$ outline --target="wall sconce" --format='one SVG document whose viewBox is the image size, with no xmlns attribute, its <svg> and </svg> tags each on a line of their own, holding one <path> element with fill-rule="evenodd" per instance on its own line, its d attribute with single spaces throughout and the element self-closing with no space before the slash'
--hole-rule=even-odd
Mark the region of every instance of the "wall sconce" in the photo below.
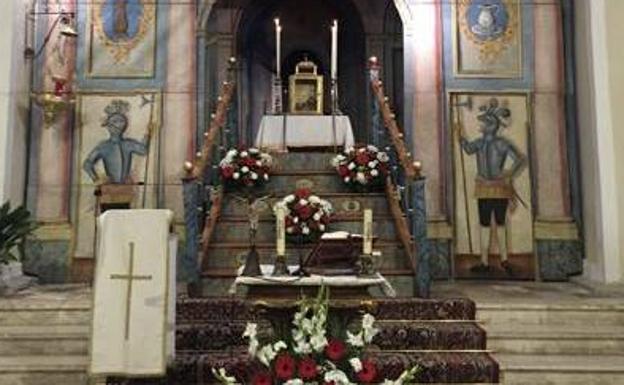
<svg viewBox="0 0 624 385">
<path fill-rule="evenodd" d="M 54 92 L 31 93 L 31 99 L 39 106 L 43 109 L 44 123 L 44 127 L 48 128 L 56 122 L 60 114 L 75 104 L 75 98 L 72 92 L 66 90 L 67 80 L 61 77 L 53 76 L 54 85 Z"/>
</svg>

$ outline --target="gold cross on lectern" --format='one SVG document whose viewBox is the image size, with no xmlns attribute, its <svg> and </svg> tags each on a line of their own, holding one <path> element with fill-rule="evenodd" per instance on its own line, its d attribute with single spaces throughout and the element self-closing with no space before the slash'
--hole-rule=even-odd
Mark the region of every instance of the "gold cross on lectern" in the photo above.
<svg viewBox="0 0 624 385">
<path fill-rule="evenodd" d="M 135 245 L 132 241 L 128 244 L 130 249 L 128 274 L 113 274 L 109 277 L 112 279 L 127 280 L 126 310 L 125 317 L 125 340 L 129 339 L 130 316 L 132 295 L 133 282 L 136 280 L 151 280 L 153 276 L 149 275 L 134 275 L 134 249 Z"/>
</svg>

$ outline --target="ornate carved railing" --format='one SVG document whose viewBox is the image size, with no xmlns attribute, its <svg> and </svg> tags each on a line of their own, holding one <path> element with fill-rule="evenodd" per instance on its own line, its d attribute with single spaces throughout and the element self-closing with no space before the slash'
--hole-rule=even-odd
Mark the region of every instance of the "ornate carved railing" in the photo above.
<svg viewBox="0 0 624 385">
<path fill-rule="evenodd" d="M 409 257 L 414 277 L 414 295 L 421 297 L 429 297 L 431 278 L 429 262 L 429 248 L 426 231 L 425 179 L 421 174 L 421 163 L 414 160 L 408 146 L 405 141 L 405 137 L 396 120 L 396 116 L 392 111 L 388 97 L 384 95 L 383 83 L 380 77 L 381 67 L 376 57 L 371 57 L 368 64 L 371 95 L 372 129 L 370 138 L 373 144 L 384 149 L 391 155 L 392 163 L 392 170 L 387 182 L 386 191 L 387 197 L 397 230 L 399 238 Z"/>
<path fill-rule="evenodd" d="M 186 259 L 194 266 L 186 266 L 187 270 L 195 272 L 195 279 L 200 278 L 200 273 L 207 261 L 206 257 L 214 229 L 221 212 L 223 194 L 218 169 L 218 163 L 228 149 L 238 143 L 236 92 L 236 59 L 230 58 L 227 79 L 223 83 L 216 103 L 215 112 L 211 114 L 207 129 L 203 134 L 203 143 L 197 143 L 201 150 L 196 153 L 195 161 L 185 161 L 184 168 L 183 189 L 185 212 L 186 242 Z"/>
</svg>

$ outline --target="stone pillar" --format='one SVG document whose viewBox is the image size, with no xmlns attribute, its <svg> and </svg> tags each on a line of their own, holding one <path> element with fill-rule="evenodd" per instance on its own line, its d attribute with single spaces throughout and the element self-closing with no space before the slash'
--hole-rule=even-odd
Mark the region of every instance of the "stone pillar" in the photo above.
<svg viewBox="0 0 624 385">
<path fill-rule="evenodd" d="M 194 2 L 174 2 L 169 7 L 167 71 L 164 100 L 164 109 L 162 135 L 164 162 L 164 192 L 165 206 L 175 211 L 176 222 L 182 222 L 184 216 L 181 180 L 183 173 L 183 165 L 186 160 L 193 160 L 195 148 L 196 120 L 196 29 L 196 7 Z"/>
<path fill-rule="evenodd" d="M 441 7 L 440 0 L 409 0 L 395 2 L 403 23 L 404 31 L 404 51 L 405 107 L 404 130 L 414 152 L 414 157 L 423 163 L 423 173 L 427 178 L 427 211 L 430 218 L 442 217 L 446 215 L 445 198 L 445 165 L 442 154 L 443 145 L 442 120 L 443 86 L 441 36 Z"/>
<path fill-rule="evenodd" d="M 624 39 L 624 31 L 621 27 L 621 21 L 624 16 L 624 2 L 620 0 L 575 1 L 576 32 L 577 88 L 584 212 L 584 223 L 586 247 L 585 278 L 610 283 L 624 280 L 624 203 L 622 199 L 621 183 L 624 179 L 624 135 L 622 128 L 624 120 L 624 110 L 621 105 L 624 100 L 624 52 L 620 44 Z"/>
<path fill-rule="evenodd" d="M 26 166 L 26 140 L 28 120 L 29 88 L 29 80 L 30 66 L 24 55 L 26 8 L 27 2 L 13 0 L 3 2 L 3 14 L 8 15 L 0 25 L 0 52 L 4 52 L 0 57 L 0 204 L 8 200 L 15 206 L 23 203 Z"/>
</svg>

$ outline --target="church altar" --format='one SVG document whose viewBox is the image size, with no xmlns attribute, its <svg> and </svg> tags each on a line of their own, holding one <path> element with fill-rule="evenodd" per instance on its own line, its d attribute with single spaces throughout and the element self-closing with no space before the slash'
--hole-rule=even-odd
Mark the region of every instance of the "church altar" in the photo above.
<svg viewBox="0 0 624 385">
<path fill-rule="evenodd" d="M 256 147 L 266 150 L 283 150 L 289 147 L 331 147 L 335 145 L 346 148 L 354 146 L 355 142 L 351 122 L 348 116 L 342 115 L 335 116 L 327 115 L 265 115 L 261 121 L 255 142 Z M 334 139 L 333 122 L 335 118 L 335 137 Z"/>
<path fill-rule="evenodd" d="M 273 265 L 261 265 L 262 276 L 252 277 L 242 276 L 244 265 L 239 269 L 238 276 L 230 287 L 229 294 L 237 294 L 241 285 L 248 288 L 247 298 L 269 298 L 274 297 L 300 299 L 301 293 L 314 295 L 322 285 L 331 289 L 332 297 L 339 298 L 369 298 L 368 288 L 378 287 L 386 297 L 396 298 L 396 292 L 388 280 L 379 273 L 369 277 L 362 277 L 351 275 L 330 276 L 314 274 L 307 276 L 272 276 Z M 287 267 L 291 274 L 299 270 L 299 266 L 293 265 Z"/>
</svg>

